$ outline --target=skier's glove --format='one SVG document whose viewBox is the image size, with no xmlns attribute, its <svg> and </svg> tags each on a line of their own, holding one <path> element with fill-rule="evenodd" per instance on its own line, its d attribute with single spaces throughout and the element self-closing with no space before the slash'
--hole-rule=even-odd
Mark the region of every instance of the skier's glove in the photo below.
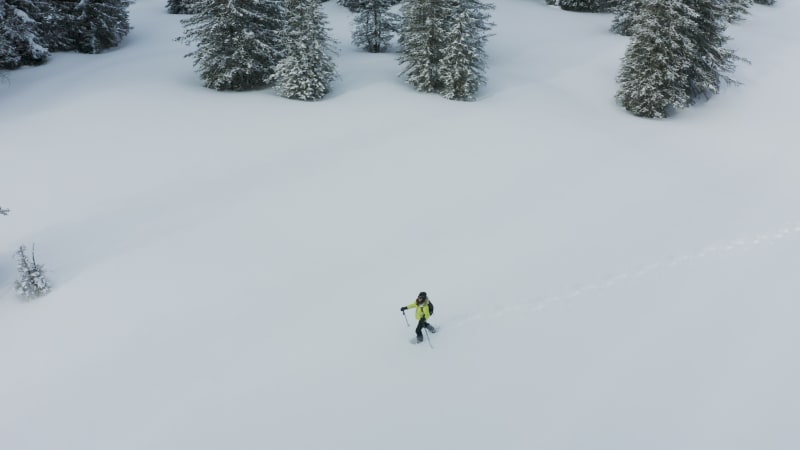
<svg viewBox="0 0 800 450">
<path fill-rule="evenodd" d="M 401 307 L 401 310 L 400 308 L 401 312 L 402 312 L 406 311 L 408 308 L 404 306 L 405 307 Z"/>
</svg>

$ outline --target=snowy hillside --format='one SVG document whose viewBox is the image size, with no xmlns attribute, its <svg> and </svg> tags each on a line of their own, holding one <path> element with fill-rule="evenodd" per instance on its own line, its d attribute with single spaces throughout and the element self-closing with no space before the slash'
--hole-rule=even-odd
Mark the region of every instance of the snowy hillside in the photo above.
<svg viewBox="0 0 800 450">
<path fill-rule="evenodd" d="M 800 447 L 800 360 L 796 357 L 800 335 L 800 154 L 796 145 L 797 105 L 800 101 L 800 2 L 783 0 L 770 7 L 755 5 L 748 20 L 731 28 L 732 46 L 750 61 L 734 74 L 743 84 L 663 121 L 636 119 L 614 103 L 615 77 L 628 39 L 609 33 L 610 15 L 569 13 L 535 0 L 497 0 L 487 79 L 477 102 L 455 102 L 413 91 L 398 76 L 397 54 L 368 54 L 350 46 L 350 12 L 331 1 L 324 4 L 341 50 L 336 60 L 340 76 L 326 100 L 310 103 L 282 99 L 269 90 L 225 94 L 203 88 L 181 43 L 179 17 L 166 14 L 161 0 L 138 0 L 131 8 L 132 31 L 119 48 L 99 55 L 55 54 L 45 66 L 12 71 L 0 86 L 0 205 L 12 212 L 0 218 L 0 347 L 0 449 L 17 450 L 444 450 L 795 450 Z M 55 287 L 50 296 L 22 303 L 13 293 L 16 248 L 33 244 Z M 408 344 L 413 333 L 398 310 L 424 289 L 435 304 L 433 348 Z"/>
</svg>

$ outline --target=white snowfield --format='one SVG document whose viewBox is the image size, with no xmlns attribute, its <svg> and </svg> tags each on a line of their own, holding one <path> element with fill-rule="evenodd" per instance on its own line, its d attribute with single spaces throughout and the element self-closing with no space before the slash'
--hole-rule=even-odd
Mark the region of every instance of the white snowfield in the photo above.
<svg viewBox="0 0 800 450">
<path fill-rule="evenodd" d="M 754 6 L 750 18 L 730 29 L 732 47 L 749 60 L 734 76 L 744 83 L 661 122 L 633 117 L 614 103 L 617 70 L 628 39 L 608 33 L 611 15 L 568 13 L 538 0 L 497 0 L 486 85 L 475 103 L 455 102 L 413 91 L 398 76 L 397 54 L 368 54 L 350 46 L 350 12 L 331 1 L 325 4 L 341 52 L 336 59 L 341 74 L 328 98 L 312 103 L 285 100 L 270 90 L 225 94 L 203 88 L 181 43 L 179 17 L 166 14 L 162 0 L 140 0 L 131 6 L 132 32 L 121 47 L 100 55 L 55 54 L 45 66 L 9 72 L 0 89 L 0 206 L 12 210 L 0 222 L 0 450 L 797 450 L 800 446 L 800 149 L 797 144 L 800 66 L 800 1 L 780 0 L 774 7 Z M 27 303 L 14 296 L 14 250 L 33 243 L 55 289 L 49 296 Z M 408 345 L 413 333 L 398 310 L 424 289 L 435 305 L 433 345 Z"/>
</svg>

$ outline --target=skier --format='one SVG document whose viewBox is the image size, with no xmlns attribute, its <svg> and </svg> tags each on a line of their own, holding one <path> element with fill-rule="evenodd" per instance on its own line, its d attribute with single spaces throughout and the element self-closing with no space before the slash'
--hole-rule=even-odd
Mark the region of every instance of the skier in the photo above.
<svg viewBox="0 0 800 450">
<path fill-rule="evenodd" d="M 428 299 L 426 292 L 420 292 L 415 302 L 409 305 L 401 307 L 401 312 L 405 312 L 407 309 L 416 308 L 416 317 L 419 321 L 415 330 L 418 343 L 423 341 L 422 329 L 423 327 L 429 330 L 433 333 L 436 333 L 436 329 L 427 322 L 433 311 L 433 306 Z"/>
</svg>

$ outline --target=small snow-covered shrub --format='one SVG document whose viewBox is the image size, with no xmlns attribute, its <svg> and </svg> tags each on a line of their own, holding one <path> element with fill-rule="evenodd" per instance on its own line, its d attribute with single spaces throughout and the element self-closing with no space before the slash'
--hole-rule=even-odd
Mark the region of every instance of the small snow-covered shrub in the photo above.
<svg viewBox="0 0 800 450">
<path fill-rule="evenodd" d="M 26 255 L 26 246 L 21 246 L 16 253 L 16 257 L 18 265 L 19 278 L 15 283 L 15 289 L 18 295 L 27 300 L 43 296 L 50 292 L 51 287 L 45 275 L 44 267 L 36 262 L 34 252 L 32 249 L 30 258 Z"/>
</svg>

